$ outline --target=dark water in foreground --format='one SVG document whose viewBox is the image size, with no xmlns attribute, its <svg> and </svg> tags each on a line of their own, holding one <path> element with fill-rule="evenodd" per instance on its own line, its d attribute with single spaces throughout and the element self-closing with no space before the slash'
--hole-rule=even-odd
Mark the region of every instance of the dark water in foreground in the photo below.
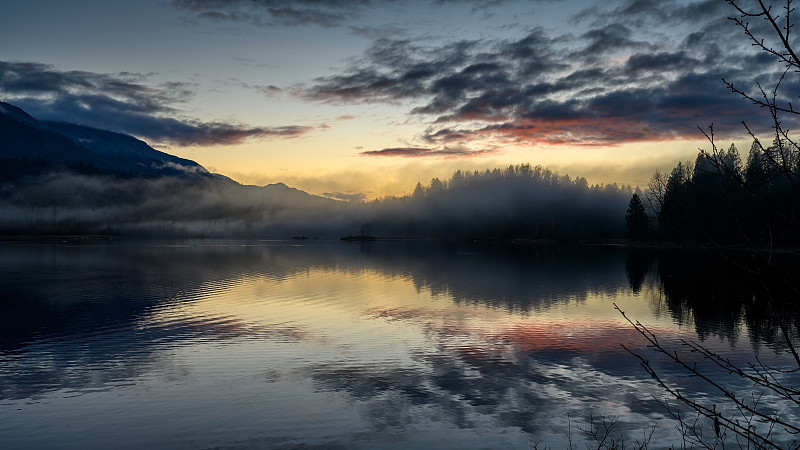
<svg viewBox="0 0 800 450">
<path fill-rule="evenodd" d="M 650 448 L 661 448 L 679 439 L 673 423 L 655 399 L 665 396 L 620 344 L 647 353 L 643 340 L 612 307 L 614 302 L 669 344 L 681 338 L 698 340 L 742 363 L 755 357 L 780 368 L 792 363 L 772 322 L 750 293 L 713 260 L 604 247 L 531 247 L 508 249 L 421 243 L 373 242 L 368 245 L 315 241 L 202 241 L 0 243 L 0 448 L 514 448 L 583 446 L 590 417 L 620 417 L 614 429 L 633 443 L 656 425 Z M 647 352 L 666 378 L 691 390 L 696 382 Z M 700 397 L 716 404 L 718 393 L 701 389 Z M 786 420 L 800 420 L 795 410 L 784 412 Z"/>
</svg>

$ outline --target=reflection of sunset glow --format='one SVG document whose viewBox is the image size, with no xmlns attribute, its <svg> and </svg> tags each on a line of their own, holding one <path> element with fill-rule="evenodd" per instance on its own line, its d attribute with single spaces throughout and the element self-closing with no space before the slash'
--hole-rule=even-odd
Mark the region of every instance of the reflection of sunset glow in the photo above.
<svg viewBox="0 0 800 450">
<path fill-rule="evenodd" d="M 229 284 L 224 290 L 214 284 L 199 288 L 199 300 L 179 303 L 155 311 L 142 322 L 144 327 L 158 327 L 226 338 L 257 338 L 280 342 L 299 342 L 350 351 L 374 351 L 375 340 L 397 339 L 412 347 L 430 345 L 429 339 L 434 338 L 467 360 L 474 359 L 480 354 L 491 352 L 488 357 L 505 359 L 513 355 L 554 352 L 573 356 L 621 352 L 620 344 L 636 346 L 641 344 L 639 336 L 613 308 L 612 301 L 622 304 L 636 317 L 650 317 L 652 331 L 671 335 L 690 335 L 690 330 L 681 330 L 667 317 L 655 319 L 646 303 L 638 301 L 622 290 L 611 296 L 601 293 L 586 293 L 581 297 L 568 297 L 559 302 L 549 298 L 548 306 L 533 313 L 510 313 L 507 309 L 473 303 L 463 304 L 441 289 L 422 285 L 407 277 L 387 276 L 378 271 L 364 271 L 347 274 L 335 269 L 311 268 L 284 279 L 277 280 L 254 276 L 242 278 Z"/>
<path fill-rule="evenodd" d="M 619 344 L 636 345 L 640 340 L 640 335 L 632 328 L 621 322 L 597 321 L 586 318 L 578 318 L 552 321 L 538 320 L 515 323 L 500 333 L 493 333 L 486 336 L 488 341 L 512 346 L 516 351 L 531 352 L 550 350 L 562 350 L 578 353 L 585 353 L 615 351 L 621 351 Z M 675 331 L 661 328 L 652 329 L 655 333 L 670 333 L 674 335 Z"/>
</svg>

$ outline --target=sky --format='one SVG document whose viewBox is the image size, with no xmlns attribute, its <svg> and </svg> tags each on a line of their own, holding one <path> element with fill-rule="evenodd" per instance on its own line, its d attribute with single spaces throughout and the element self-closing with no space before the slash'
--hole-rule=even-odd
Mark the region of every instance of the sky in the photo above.
<svg viewBox="0 0 800 450">
<path fill-rule="evenodd" d="M 668 170 L 681 160 L 693 160 L 700 148 L 711 148 L 699 129 L 713 123 L 716 140 L 724 147 L 735 141 L 745 157 L 749 144 L 742 121 L 759 133 L 769 133 L 769 123 L 756 107 L 729 91 L 722 78 L 753 94 L 759 85 L 773 87 L 783 68 L 751 46 L 743 32 L 728 17 L 736 13 L 724 0 L 678 1 L 650 0 L 565 1 L 547 0 L 292 0 L 83 0 L 4 0 L 0 8 L 5 23 L 0 29 L 0 99 L 19 106 L 38 119 L 65 121 L 131 134 L 168 153 L 187 158 L 245 184 L 285 183 L 318 195 L 347 199 L 409 194 L 417 182 L 449 177 L 455 170 L 480 170 L 522 163 L 540 164 L 567 175 L 586 177 L 590 183 L 618 183 L 644 187 L 655 169 Z M 782 89 L 798 92 L 788 79 Z M 756 22 L 752 30 L 764 32 L 764 24 Z"/>
</svg>

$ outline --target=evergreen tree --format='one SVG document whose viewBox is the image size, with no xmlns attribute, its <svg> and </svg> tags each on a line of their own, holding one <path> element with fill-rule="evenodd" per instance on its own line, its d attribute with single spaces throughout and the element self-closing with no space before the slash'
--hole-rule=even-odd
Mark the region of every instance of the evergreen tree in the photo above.
<svg viewBox="0 0 800 450">
<path fill-rule="evenodd" d="M 426 194 L 426 190 L 424 186 L 419 182 L 418 182 L 415 187 L 413 192 L 412 197 L 416 199 L 424 198 Z"/>
<path fill-rule="evenodd" d="M 626 227 L 630 239 L 638 241 L 643 241 L 648 240 L 651 234 L 651 228 L 649 219 L 647 215 L 643 204 L 638 194 L 634 193 L 631 198 L 625 217 Z"/>
<path fill-rule="evenodd" d="M 688 194 L 688 188 L 691 178 L 692 171 L 690 164 L 680 163 L 672 170 L 666 182 L 661 208 L 658 219 L 658 227 L 660 238 L 666 241 L 681 242 L 688 239 L 686 224 L 694 223 L 693 211 L 689 210 L 690 202 Z"/>
</svg>

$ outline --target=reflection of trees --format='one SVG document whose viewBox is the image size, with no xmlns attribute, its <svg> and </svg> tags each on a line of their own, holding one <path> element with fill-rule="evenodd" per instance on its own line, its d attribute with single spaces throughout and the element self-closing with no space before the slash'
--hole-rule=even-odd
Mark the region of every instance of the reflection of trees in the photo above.
<svg viewBox="0 0 800 450">
<path fill-rule="evenodd" d="M 279 281 L 310 269 L 360 271 L 368 267 L 389 276 L 410 277 L 417 287 L 430 289 L 435 295 L 449 293 L 461 302 L 473 302 L 519 310 L 536 309 L 563 298 L 584 298 L 589 291 L 616 290 L 621 286 L 619 272 L 621 253 L 572 248 L 550 247 L 515 249 L 489 249 L 458 245 L 433 246 L 429 243 L 374 243 L 365 246 L 330 243 L 302 246 L 284 246 L 258 243 L 222 245 L 214 241 L 187 241 L 175 246 L 159 246 L 157 242 L 69 245 L 57 244 L 9 245 L 0 254 L 0 272 L 11 275 L 20 274 L 25 276 L 7 276 L 0 288 L 1 327 L 2 347 L 9 350 L 35 336 L 70 335 L 86 330 L 130 324 L 151 309 L 168 303 L 190 299 L 193 292 L 207 285 L 223 286 L 243 277 L 263 277 Z"/>
<path fill-rule="evenodd" d="M 653 252 L 646 249 L 640 249 L 632 248 L 626 253 L 625 260 L 625 270 L 628 280 L 628 284 L 634 294 L 638 294 L 641 290 L 647 275 L 655 258 Z"/>
<path fill-rule="evenodd" d="M 524 312 L 546 308 L 554 304 L 575 300 L 585 300 L 591 293 L 615 293 L 626 286 L 624 275 L 624 250 L 604 247 L 547 245 L 541 246 L 486 246 L 458 243 L 435 245 L 425 241 L 403 243 L 373 242 L 369 247 L 370 263 L 389 276 L 409 276 L 418 289 L 428 289 L 435 295 L 448 294 L 458 303 L 477 304 Z"/>
<path fill-rule="evenodd" d="M 340 274 L 368 274 L 401 279 L 457 302 L 528 313 L 598 293 L 616 294 L 630 288 L 644 292 L 662 285 L 666 306 L 677 318 L 690 317 L 702 333 L 730 336 L 745 319 L 755 340 L 775 331 L 767 312 L 747 303 L 746 284 L 731 268 L 694 255 L 600 247 L 560 246 L 485 247 L 461 243 L 432 244 L 426 241 L 353 243 L 313 241 L 299 245 L 253 242 L 183 241 L 167 245 L 139 242 L 70 246 L 59 243 L 6 245 L 0 253 L 0 326 L 0 397 L 10 399 L 30 398 L 59 389 L 107 389 L 164 368 L 163 349 L 204 340 L 220 341 L 250 338 L 266 343 L 302 341 L 315 338 L 313 330 L 288 324 L 256 324 L 232 318 L 221 312 L 207 316 L 171 316 L 165 323 L 146 323 L 161 310 L 196 301 L 248 279 L 281 283 L 314 270 Z M 644 377 L 631 376 L 627 356 L 615 345 L 596 347 L 585 342 L 619 342 L 618 334 L 589 331 L 583 341 L 570 337 L 570 345 L 546 345 L 557 333 L 543 335 L 532 324 L 536 314 L 519 329 L 507 327 L 497 332 L 475 331 L 436 319 L 412 314 L 401 319 L 420 327 L 431 345 L 409 348 L 410 361 L 328 360 L 291 368 L 320 391 L 332 391 L 348 397 L 376 430 L 404 430 L 427 418 L 458 430 L 491 425 L 520 431 L 521 440 L 547 429 L 562 431 L 567 412 L 578 422 L 597 398 L 629 408 L 634 419 L 624 426 L 639 430 L 639 418 L 658 416 L 658 404 L 635 393 L 647 386 Z M 697 299 L 731 297 L 737 302 L 722 309 Z M 659 277 L 650 275 L 657 266 Z"/>
<path fill-rule="evenodd" d="M 713 335 L 722 336 L 730 340 L 736 340 L 742 326 L 747 328 L 753 346 L 763 342 L 778 348 L 785 348 L 785 339 L 781 336 L 777 317 L 794 317 L 795 328 L 797 326 L 796 311 L 788 311 L 785 304 L 782 311 L 776 311 L 775 305 L 768 301 L 768 294 L 786 299 L 790 293 L 780 291 L 782 284 L 752 276 L 740 268 L 736 261 L 707 252 L 661 251 L 657 252 L 640 249 L 630 250 L 626 258 L 626 269 L 631 287 L 635 291 L 642 286 L 653 259 L 657 258 L 658 288 L 653 291 L 662 294 L 656 300 L 662 303 L 658 306 L 667 309 L 678 324 L 694 326 L 701 340 Z"/>
</svg>

